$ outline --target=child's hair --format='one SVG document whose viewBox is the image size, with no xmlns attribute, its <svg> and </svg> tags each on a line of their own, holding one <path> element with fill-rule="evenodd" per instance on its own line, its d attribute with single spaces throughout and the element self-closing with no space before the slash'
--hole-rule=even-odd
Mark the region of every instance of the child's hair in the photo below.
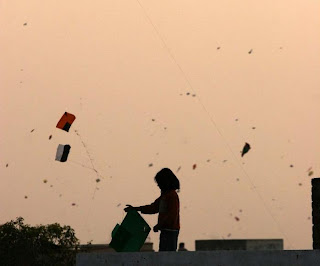
<svg viewBox="0 0 320 266">
<path fill-rule="evenodd" d="M 155 177 L 155 181 L 156 181 L 158 185 L 161 190 L 166 191 L 174 189 L 175 190 L 179 190 L 180 188 L 180 183 L 178 179 L 172 171 L 168 168 L 164 168 L 158 172 Z"/>
</svg>

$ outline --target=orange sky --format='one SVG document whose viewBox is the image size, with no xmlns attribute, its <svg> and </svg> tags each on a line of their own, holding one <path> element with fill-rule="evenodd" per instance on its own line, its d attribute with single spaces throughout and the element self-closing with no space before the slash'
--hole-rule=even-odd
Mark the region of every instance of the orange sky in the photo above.
<svg viewBox="0 0 320 266">
<path fill-rule="evenodd" d="M 179 241 L 184 241 L 188 249 L 193 250 L 195 239 L 284 238 L 286 249 L 312 249 L 310 179 L 319 176 L 320 139 L 319 99 L 320 70 L 319 3 L 315 1 L 222 1 L 90 1 L 1 0 L 0 5 L 0 97 L 1 134 L 0 143 L 1 209 L 0 224 L 22 215 L 29 224 L 44 224 L 56 222 L 71 225 L 82 242 L 109 243 L 113 227 L 124 218 L 124 204 L 141 205 L 151 203 L 160 193 L 152 178 L 162 167 L 169 167 L 175 172 L 181 166 L 177 175 L 181 183 L 181 229 Z M 54 128 L 65 110 L 77 116 L 69 133 Z M 70 144 L 71 150 L 67 163 L 60 163 L 54 160 L 58 144 Z M 242 159 L 239 153 L 245 142 L 251 143 L 252 149 Z M 156 223 L 156 216 L 143 215 L 151 227 Z M 157 249 L 159 235 L 152 232 L 149 237 Z M 310 166 L 315 174 L 309 177 L 307 171 Z M 92 163 L 98 175 L 92 169 Z"/>
</svg>

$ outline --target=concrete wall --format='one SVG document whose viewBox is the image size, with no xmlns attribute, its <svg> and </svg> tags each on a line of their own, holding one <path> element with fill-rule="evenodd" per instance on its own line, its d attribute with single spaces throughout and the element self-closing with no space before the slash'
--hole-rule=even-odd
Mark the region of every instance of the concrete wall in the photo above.
<svg viewBox="0 0 320 266">
<path fill-rule="evenodd" d="M 143 252 L 123 253 L 78 253 L 76 266 L 100 266 L 105 265 L 118 266 L 158 266 L 162 265 L 169 266 L 185 265 L 214 266 L 314 266 L 320 266 L 320 250 L 278 251 L 240 251 L 201 251 L 191 252 L 187 251 L 183 252 L 153 252 L 147 253 Z"/>
<path fill-rule="evenodd" d="M 283 250 L 283 239 L 241 239 L 219 240 L 214 240 L 211 239 L 207 240 L 195 240 L 196 251 L 203 251 L 224 250 Z"/>
</svg>

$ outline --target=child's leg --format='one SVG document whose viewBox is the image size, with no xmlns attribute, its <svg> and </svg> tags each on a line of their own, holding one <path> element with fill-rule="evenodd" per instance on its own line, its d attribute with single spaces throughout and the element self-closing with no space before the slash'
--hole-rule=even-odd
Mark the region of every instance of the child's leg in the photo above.
<svg viewBox="0 0 320 266">
<path fill-rule="evenodd" d="M 159 251 L 176 251 L 177 248 L 178 238 L 179 231 L 175 231 L 161 230 L 160 236 Z"/>
</svg>

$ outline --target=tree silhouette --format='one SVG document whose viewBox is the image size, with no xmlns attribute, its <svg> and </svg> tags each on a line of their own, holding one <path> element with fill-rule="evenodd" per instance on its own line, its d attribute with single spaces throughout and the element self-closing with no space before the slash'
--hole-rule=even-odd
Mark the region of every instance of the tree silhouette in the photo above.
<svg viewBox="0 0 320 266">
<path fill-rule="evenodd" d="M 62 226 L 57 223 L 46 225 L 31 226 L 24 224 L 24 220 L 21 216 L 4 224 L 0 225 L 0 257 L 1 265 L 20 265 L 24 266 L 39 265 L 75 265 L 75 257 L 79 244 L 79 240 L 76 238 L 74 230 L 69 226 Z"/>
</svg>

